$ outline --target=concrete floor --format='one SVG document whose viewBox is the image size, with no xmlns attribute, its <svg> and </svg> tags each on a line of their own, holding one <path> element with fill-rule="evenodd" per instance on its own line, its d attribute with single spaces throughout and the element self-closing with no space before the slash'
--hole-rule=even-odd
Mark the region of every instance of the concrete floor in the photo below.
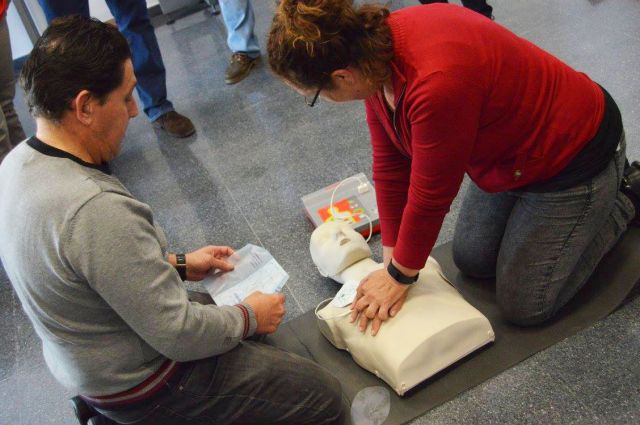
<svg viewBox="0 0 640 425">
<path fill-rule="evenodd" d="M 135 196 L 151 205 L 175 252 L 193 249 L 207 243 L 228 244 L 239 248 L 249 242 L 265 246 L 291 275 L 284 291 L 287 296 L 288 320 L 307 311 L 336 291 L 319 276 L 307 252 L 311 228 L 301 212 L 301 196 L 359 171 L 371 176 L 370 149 L 362 104 L 319 104 L 313 109 L 306 107 L 302 98 L 275 80 L 264 64 L 237 86 L 224 85 L 224 72 L 229 56 L 221 18 L 199 12 L 156 30 L 167 70 L 169 95 L 177 110 L 193 118 L 198 134 L 186 140 L 175 140 L 155 131 L 143 115 L 131 121 L 122 155 L 112 164 L 115 173 Z M 413 424 L 529 424 L 603 424 L 640 423 L 640 297 L 634 296 L 610 317 L 539 354 L 415 420 Z M 606 87 L 620 105 L 626 129 L 629 157 L 640 160 L 640 0 L 492 0 L 496 21 L 554 54 Z M 70 395 L 54 381 L 43 362 L 40 343 L 25 317 L 2 269 L 0 269 L 0 424 L 74 424 L 74 419 L 66 401 Z M 258 33 L 263 47 L 273 11 L 273 2 L 255 1 Z M 459 207 L 459 196 L 443 227 L 438 244 L 450 240 Z M 33 133 L 34 123 L 28 116 L 20 94 L 16 100 L 27 134 Z M 393 1 L 394 8 L 412 5 L 414 1 Z M 373 237 L 372 248 L 379 255 L 379 237 Z"/>
</svg>

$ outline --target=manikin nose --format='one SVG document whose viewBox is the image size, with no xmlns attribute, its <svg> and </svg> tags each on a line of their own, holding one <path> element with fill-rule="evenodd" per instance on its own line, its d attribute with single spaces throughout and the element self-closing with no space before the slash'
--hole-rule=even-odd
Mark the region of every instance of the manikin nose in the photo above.
<svg viewBox="0 0 640 425">
<path fill-rule="evenodd" d="M 337 240 L 339 241 L 339 245 L 342 246 L 350 242 L 350 240 L 343 231 L 338 231 L 337 235 Z"/>
</svg>

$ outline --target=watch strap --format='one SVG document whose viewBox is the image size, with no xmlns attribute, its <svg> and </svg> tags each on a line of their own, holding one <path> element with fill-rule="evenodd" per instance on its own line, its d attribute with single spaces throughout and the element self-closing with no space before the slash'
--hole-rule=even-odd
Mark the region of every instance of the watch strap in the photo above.
<svg viewBox="0 0 640 425">
<path fill-rule="evenodd" d="M 401 271 L 396 268 L 392 261 L 390 261 L 387 267 L 387 270 L 389 274 L 393 279 L 402 284 L 409 285 L 414 283 L 418 280 L 419 273 L 414 276 L 408 276 L 404 275 Z"/>
<path fill-rule="evenodd" d="M 186 254 L 179 253 L 181 254 L 175 254 L 176 260 L 176 265 L 175 267 L 178 272 L 181 279 L 181 280 L 185 281 L 187 277 L 187 273 Z"/>
</svg>

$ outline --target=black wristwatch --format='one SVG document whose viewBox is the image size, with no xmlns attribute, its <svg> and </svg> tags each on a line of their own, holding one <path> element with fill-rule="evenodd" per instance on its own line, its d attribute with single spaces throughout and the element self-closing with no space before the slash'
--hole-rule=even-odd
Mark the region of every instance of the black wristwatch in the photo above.
<svg viewBox="0 0 640 425">
<path fill-rule="evenodd" d="M 176 265 L 175 267 L 179 274 L 180 277 L 184 282 L 187 278 L 187 270 L 186 255 L 184 254 L 175 254 L 176 260 Z"/>
<path fill-rule="evenodd" d="M 419 273 L 414 276 L 406 276 L 399 270 L 394 266 L 392 261 L 390 261 L 388 267 L 387 265 L 387 270 L 391 277 L 398 282 L 402 284 L 409 285 L 415 283 L 418 279 Z"/>
</svg>

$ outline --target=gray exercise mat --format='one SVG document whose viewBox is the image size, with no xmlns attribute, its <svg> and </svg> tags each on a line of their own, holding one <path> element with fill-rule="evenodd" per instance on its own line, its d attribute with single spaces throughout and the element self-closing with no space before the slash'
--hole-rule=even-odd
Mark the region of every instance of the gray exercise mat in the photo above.
<svg viewBox="0 0 640 425">
<path fill-rule="evenodd" d="M 338 377 L 342 383 L 345 394 L 351 401 L 362 388 L 374 386 L 388 387 L 391 395 L 391 411 L 384 425 L 405 423 L 526 359 L 536 353 L 570 336 L 602 319 L 615 310 L 640 280 L 640 228 L 631 228 L 609 254 L 605 256 L 589 281 L 577 295 L 559 314 L 552 322 L 540 327 L 522 328 L 511 325 L 503 320 L 495 302 L 495 282 L 486 280 L 475 280 L 462 276 L 453 263 L 450 244 L 441 245 L 431 253 L 437 259 L 446 275 L 454 284 L 466 299 L 489 319 L 496 334 L 496 341 L 427 380 L 401 398 L 381 380 L 358 366 L 347 352 L 336 349 L 323 337 L 318 329 L 313 310 L 282 325 L 277 333 L 267 338 L 268 343 L 314 360 Z"/>
</svg>

